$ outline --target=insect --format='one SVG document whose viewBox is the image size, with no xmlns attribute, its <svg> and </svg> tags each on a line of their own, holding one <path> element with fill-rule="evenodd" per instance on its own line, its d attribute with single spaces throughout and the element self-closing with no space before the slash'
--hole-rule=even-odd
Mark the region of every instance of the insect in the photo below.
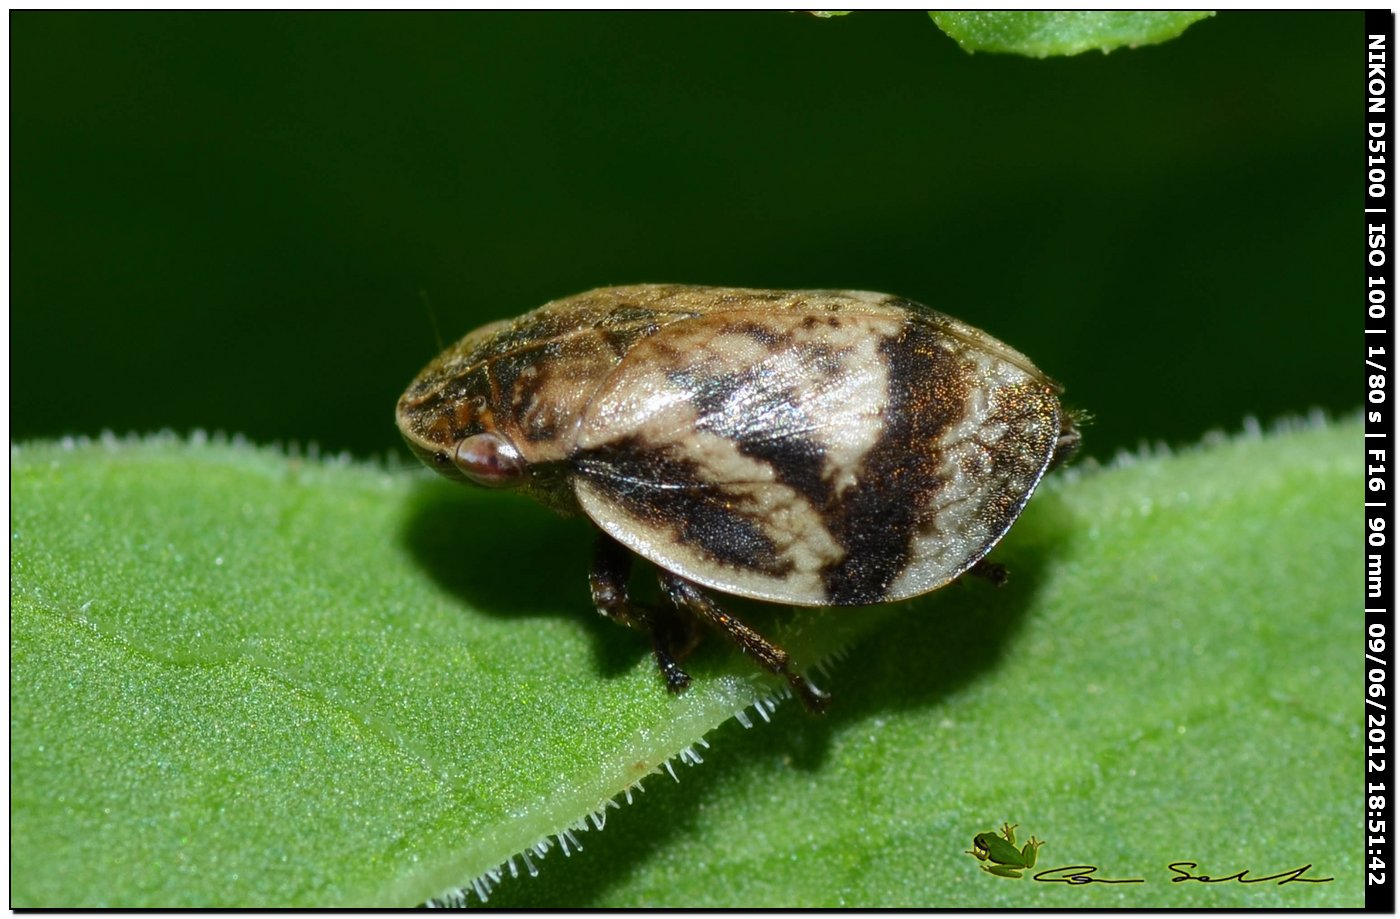
<svg viewBox="0 0 1400 919">
<path fill-rule="evenodd" d="M 829 697 L 794 669 L 787 653 L 722 608 L 706 590 L 801 606 L 854 605 L 901 600 L 934 590 L 975 567 L 1011 526 L 1046 471 L 1070 457 L 1080 441 L 1075 419 L 1058 402 L 1059 387 L 1021 354 L 971 326 L 907 300 L 872 292 L 766 290 L 670 285 L 599 288 L 478 329 L 437 356 L 398 400 L 396 422 L 408 444 L 428 465 L 452 480 L 523 492 L 564 513 L 585 513 L 600 528 L 589 583 L 599 613 L 645 632 L 668 689 L 678 693 L 691 683 L 681 664 L 698 640 L 697 622 L 709 623 L 768 671 L 783 677 L 811 710 L 823 710 Z M 644 605 L 629 598 L 627 583 L 633 552 L 655 564 L 664 602 Z"/>
</svg>

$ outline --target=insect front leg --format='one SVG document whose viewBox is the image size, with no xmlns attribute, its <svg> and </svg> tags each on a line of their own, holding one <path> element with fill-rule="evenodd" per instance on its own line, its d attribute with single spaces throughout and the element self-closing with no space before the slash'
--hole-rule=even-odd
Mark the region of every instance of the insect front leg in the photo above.
<svg viewBox="0 0 1400 919">
<path fill-rule="evenodd" d="M 807 679 L 790 668 L 788 653 L 765 638 L 746 624 L 724 611 L 697 585 L 669 571 L 658 569 L 658 576 L 662 590 L 677 608 L 686 610 L 699 619 L 717 628 L 746 654 L 753 658 L 766 670 L 785 679 L 809 710 L 818 713 L 825 711 L 830 699 L 829 695 L 819 689 Z"/>
<path fill-rule="evenodd" d="M 632 561 L 632 553 L 605 533 L 599 533 L 589 578 L 593 601 L 599 613 L 622 624 L 647 632 L 651 638 L 654 656 L 670 692 L 680 692 L 690 684 L 691 678 L 678 664 L 694 647 L 699 638 L 696 630 L 672 609 L 660 610 L 632 602 L 628 596 L 627 581 Z"/>
</svg>

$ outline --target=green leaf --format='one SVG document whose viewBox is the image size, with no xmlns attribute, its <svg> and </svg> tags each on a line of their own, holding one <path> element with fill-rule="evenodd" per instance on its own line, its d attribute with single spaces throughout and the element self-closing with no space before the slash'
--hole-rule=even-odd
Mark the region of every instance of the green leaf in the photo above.
<svg viewBox="0 0 1400 919">
<path fill-rule="evenodd" d="M 516 853 L 573 827 L 734 713 L 773 691 L 744 661 L 716 646 L 690 669 L 699 684 L 679 699 L 664 692 L 642 640 L 592 613 L 584 580 L 592 537 L 584 521 L 563 522 L 526 502 L 437 481 L 415 465 L 412 474 L 282 455 L 243 444 L 105 439 L 96 445 L 25 445 L 12 456 L 12 817 L 15 905 L 414 905 L 496 867 Z M 817 649 L 843 637 L 839 627 L 795 646 Z"/>
<path fill-rule="evenodd" d="M 747 733 L 730 725 L 715 734 L 707 764 L 641 802 L 643 828 L 604 832 L 579 858 L 493 896 L 492 906 L 694 906 L 1193 907 L 1360 907 L 1364 888 L 1360 792 L 1363 775 L 1362 549 L 1357 517 L 1362 429 L 1349 424 L 1240 438 L 1167 457 L 1160 449 L 1122 466 L 1047 483 L 994 555 L 1012 571 L 1006 587 L 963 583 L 897 609 L 831 676 L 838 697 L 825 721 L 782 710 L 772 726 Z M 1018 840 L 1043 839 L 1035 871 L 1016 881 L 986 875 L 967 851 L 975 834 L 998 829 L 1003 821 L 1019 823 Z M 1196 873 L 1224 877 L 1247 868 L 1257 878 L 1311 864 L 1307 877 L 1336 879 L 1326 883 L 1172 883 L 1168 864 L 1197 861 Z M 1142 884 L 1075 886 L 1034 882 L 1033 873 L 1067 865 L 1096 865 L 1099 878 L 1144 879 Z"/>
<path fill-rule="evenodd" d="M 928 13 L 937 25 L 969 52 L 983 51 L 1013 53 L 1042 58 L 1054 55 L 1072 55 L 1095 49 L 1106 53 L 1117 48 L 1159 43 L 1177 37 L 1190 25 L 1215 14 L 1208 11 L 932 11 Z"/>
<path fill-rule="evenodd" d="M 867 635 L 824 683 L 836 696 L 830 716 L 815 719 L 788 702 L 752 731 L 724 723 L 697 768 L 675 766 L 676 755 L 773 687 L 716 640 L 697 655 L 692 689 L 677 699 L 665 694 L 640 638 L 593 615 L 587 600 L 588 527 L 507 497 L 353 463 L 287 456 L 235 443 L 157 440 L 25 445 L 12 452 L 12 905 L 410 905 L 498 869 L 490 905 L 1360 905 L 1361 870 L 1355 793 L 1361 768 L 1355 505 L 1360 428 L 1355 422 L 1248 438 L 1047 482 L 996 554 L 1013 572 L 1006 588 L 968 582 L 894 607 L 792 614 L 737 604 L 809 662 Z M 1080 862 L 1147 884 L 1082 888 L 987 876 L 964 849 L 1006 819 L 1045 841 L 1036 870 Z M 1311 862 L 1326 884 L 1171 884 L 1165 864 L 1189 858 L 1211 873 L 1282 871 Z M 497 867 L 546 837 L 550 846 L 535 880 Z M 607 802 L 653 771 L 636 806 L 611 809 Z M 559 833 L 584 845 L 563 858 Z M 607 828 L 581 831 L 601 809 Z"/>
</svg>

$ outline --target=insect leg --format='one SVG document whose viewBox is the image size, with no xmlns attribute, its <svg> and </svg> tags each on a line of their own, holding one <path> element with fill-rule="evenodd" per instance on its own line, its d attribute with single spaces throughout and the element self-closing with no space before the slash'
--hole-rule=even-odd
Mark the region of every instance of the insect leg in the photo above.
<svg viewBox="0 0 1400 919">
<path fill-rule="evenodd" d="M 789 653 L 775 645 L 747 625 L 726 612 L 695 584 L 669 571 L 658 569 L 658 576 L 663 591 L 675 606 L 689 611 L 693 615 L 717 628 L 746 654 L 753 658 L 766 670 L 784 678 L 809 710 L 818 713 L 825 711 L 831 697 L 789 667 Z"/>
<path fill-rule="evenodd" d="M 1051 459 L 1046 470 L 1057 468 L 1072 459 L 1080 448 L 1082 436 L 1078 426 L 1091 420 L 1087 413 L 1071 411 L 1062 417 L 1061 427 Z"/>
<path fill-rule="evenodd" d="M 670 691 L 679 693 L 690 684 L 691 678 L 679 665 L 678 660 L 694 648 L 694 635 L 672 610 L 658 610 L 632 602 L 628 596 L 627 581 L 632 561 L 632 552 L 601 531 L 595 545 L 595 552 L 589 578 L 593 601 L 599 613 L 622 624 L 648 632 L 652 642 L 654 656 Z"/>
<path fill-rule="evenodd" d="M 991 582 L 995 586 L 1002 586 L 1008 578 L 1008 572 L 1005 566 L 1001 564 L 983 559 L 972 566 L 967 573 Z"/>
</svg>

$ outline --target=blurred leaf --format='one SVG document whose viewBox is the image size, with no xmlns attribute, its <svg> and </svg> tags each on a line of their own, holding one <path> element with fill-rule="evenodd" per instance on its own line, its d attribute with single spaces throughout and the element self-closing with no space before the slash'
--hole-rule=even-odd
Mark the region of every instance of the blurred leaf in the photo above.
<svg viewBox="0 0 1400 919">
<path fill-rule="evenodd" d="M 569 828 L 585 849 L 562 859 L 556 834 L 537 880 L 501 878 L 490 905 L 1359 905 L 1361 869 L 1352 801 L 1362 741 L 1355 713 L 1354 504 L 1358 424 L 1254 438 L 1047 483 L 996 555 L 1013 569 L 1010 585 L 960 584 L 915 602 L 870 610 L 777 615 L 780 636 L 806 662 L 868 634 L 857 655 L 825 682 L 837 696 L 830 716 L 812 719 L 788 702 L 765 729 L 721 728 L 702 766 L 648 782 L 640 803 L 585 834 L 580 821 L 771 688 L 737 655 L 713 640 L 694 661 L 695 686 L 680 699 L 666 696 L 640 639 L 591 613 L 583 577 L 590 547 L 586 522 L 560 522 L 525 502 L 359 465 L 291 457 L 238 444 L 146 441 L 26 445 L 12 452 L 12 905 L 410 905 L 496 868 L 514 853 Z M 987 877 L 963 849 L 1005 819 L 1047 841 L 1038 867 L 1089 861 L 1148 884 L 1084 889 Z M 1191 858 L 1213 873 L 1279 871 L 1311 862 L 1331 884 L 1171 885 L 1164 864 Z"/>
<path fill-rule="evenodd" d="M 933 21 L 969 52 L 983 51 L 1013 53 L 1042 58 L 1054 55 L 1072 55 L 1095 49 L 1107 52 L 1120 48 L 1159 43 L 1177 37 L 1190 25 L 1215 13 L 1204 11 L 930 11 Z"/>
</svg>

